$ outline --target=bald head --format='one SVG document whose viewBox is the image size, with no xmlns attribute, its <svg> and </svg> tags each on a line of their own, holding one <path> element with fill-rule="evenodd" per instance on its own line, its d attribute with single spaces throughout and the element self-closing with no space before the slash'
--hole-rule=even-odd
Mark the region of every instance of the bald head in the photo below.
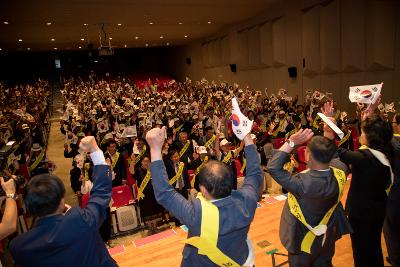
<svg viewBox="0 0 400 267">
<path fill-rule="evenodd" d="M 233 176 L 232 172 L 228 166 L 220 161 L 216 161 L 212 160 L 205 164 L 201 170 L 198 175 L 199 179 L 199 184 L 205 187 L 207 191 L 213 198 L 218 199 L 226 197 L 230 195 L 233 187 Z"/>
</svg>

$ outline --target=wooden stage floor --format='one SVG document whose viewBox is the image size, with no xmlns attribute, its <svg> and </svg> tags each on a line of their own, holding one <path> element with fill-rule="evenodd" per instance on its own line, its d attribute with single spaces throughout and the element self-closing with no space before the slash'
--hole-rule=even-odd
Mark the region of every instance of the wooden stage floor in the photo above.
<svg viewBox="0 0 400 267">
<path fill-rule="evenodd" d="M 148 244 L 142 247 L 136 248 L 132 243 L 133 240 L 127 240 L 124 244 L 126 251 L 113 257 L 121 267 L 141 266 L 152 267 L 175 267 L 179 266 L 182 258 L 183 241 L 188 234 L 180 228 L 175 228 L 176 234 L 174 236 Z M 273 204 L 269 204 L 261 201 L 262 207 L 257 209 L 255 218 L 250 228 L 249 235 L 252 241 L 256 256 L 255 266 L 260 267 L 265 267 L 272 266 L 272 259 L 271 255 L 267 255 L 266 252 L 276 248 L 280 253 L 286 253 L 286 251 L 279 241 L 279 225 L 281 213 L 284 204 L 284 200 Z M 354 266 L 351 245 L 350 236 L 346 235 L 336 243 L 336 252 L 333 261 L 334 266 L 343 267 L 349 267 Z M 272 245 L 262 248 L 256 244 L 265 240 L 271 243 Z M 288 259 L 285 257 L 275 256 L 277 263 L 278 264 Z M 344 204 L 350 180 L 346 186 L 345 193 L 342 200 Z M 384 257 L 387 256 L 386 248 L 382 237 Z M 389 266 L 387 262 L 384 263 Z"/>
</svg>

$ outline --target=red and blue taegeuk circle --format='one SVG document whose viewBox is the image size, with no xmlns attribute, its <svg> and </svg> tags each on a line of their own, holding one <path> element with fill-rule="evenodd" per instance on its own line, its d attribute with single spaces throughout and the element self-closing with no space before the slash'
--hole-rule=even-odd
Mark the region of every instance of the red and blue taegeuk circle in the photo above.
<svg viewBox="0 0 400 267">
<path fill-rule="evenodd" d="M 366 98 L 370 98 L 372 96 L 372 92 L 369 90 L 364 90 L 359 94 L 363 97 Z"/>
<path fill-rule="evenodd" d="M 232 114 L 232 115 L 231 119 L 234 126 L 238 126 L 240 125 L 240 121 L 239 117 L 235 114 Z"/>
</svg>

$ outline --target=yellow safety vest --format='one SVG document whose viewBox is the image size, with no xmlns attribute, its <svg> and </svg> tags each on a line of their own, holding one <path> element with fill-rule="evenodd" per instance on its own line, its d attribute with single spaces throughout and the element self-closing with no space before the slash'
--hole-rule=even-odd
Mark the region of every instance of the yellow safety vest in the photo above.
<svg viewBox="0 0 400 267">
<path fill-rule="evenodd" d="M 197 197 L 201 201 L 202 212 L 201 231 L 200 236 L 195 236 L 188 239 L 183 242 L 189 244 L 197 248 L 198 248 L 198 254 L 207 256 L 213 263 L 219 266 L 239 267 L 241 266 L 225 254 L 217 247 L 219 230 L 219 212 L 218 207 L 206 199 L 199 193 Z"/>
<path fill-rule="evenodd" d="M 169 184 L 172 185 L 180 178 L 178 177 L 181 177 L 184 167 L 184 163 L 182 161 L 181 163 L 180 161 L 178 170 L 175 176 L 169 180 Z"/>
<path fill-rule="evenodd" d="M 290 210 L 293 216 L 294 216 L 306 226 L 309 230 L 303 239 L 301 245 L 301 251 L 311 254 L 311 247 L 314 241 L 316 236 L 319 236 L 325 234 L 327 229 L 327 225 L 333 213 L 337 206 L 340 202 L 346 182 L 347 181 L 345 172 L 337 168 L 331 167 L 331 168 L 338 183 L 339 188 L 339 192 L 338 199 L 335 205 L 330 208 L 317 226 L 313 227 L 308 224 L 303 214 L 300 206 L 297 200 L 293 194 L 289 193 L 288 196 L 288 202 Z"/>
</svg>

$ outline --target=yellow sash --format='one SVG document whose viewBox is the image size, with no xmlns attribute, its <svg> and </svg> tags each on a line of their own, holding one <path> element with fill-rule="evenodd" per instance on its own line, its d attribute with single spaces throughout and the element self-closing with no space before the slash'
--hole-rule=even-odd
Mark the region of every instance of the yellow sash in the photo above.
<svg viewBox="0 0 400 267">
<path fill-rule="evenodd" d="M 232 153 L 230 150 L 224 158 L 223 158 L 222 162 L 224 163 L 228 163 L 232 157 Z"/>
<path fill-rule="evenodd" d="M 219 266 L 240 267 L 240 265 L 233 260 L 222 252 L 217 246 L 218 241 L 219 225 L 219 208 L 199 194 L 197 197 L 201 203 L 202 211 L 201 232 L 200 236 L 195 236 L 188 239 L 184 241 L 186 243 L 198 248 L 198 254 L 207 256 L 213 263 Z"/>
<path fill-rule="evenodd" d="M 340 117 L 341 114 L 340 109 L 339 111 L 337 108 L 336 113 L 334 117 L 336 121 L 338 121 Z"/>
<path fill-rule="evenodd" d="M 293 216 L 294 216 L 306 226 L 309 230 L 303 239 L 301 245 L 301 251 L 311 254 L 311 247 L 314 241 L 316 236 L 320 236 L 325 234 L 327 229 L 327 224 L 329 221 L 331 216 L 339 203 L 343 193 L 343 190 L 347 180 L 346 177 L 345 172 L 337 168 L 331 167 L 331 168 L 338 183 L 339 188 L 339 192 L 338 199 L 335 205 L 330 208 L 316 227 L 313 227 L 308 224 L 303 214 L 300 206 L 297 200 L 293 194 L 289 193 L 288 196 L 288 202 L 290 210 Z"/>
<path fill-rule="evenodd" d="M 277 129 L 273 132 L 273 137 L 276 137 L 280 131 L 281 131 L 284 124 L 288 115 L 286 113 L 285 116 L 280 122 Z"/>
<path fill-rule="evenodd" d="M 175 176 L 169 180 L 169 184 L 172 185 L 180 178 L 178 177 L 181 177 L 184 167 L 184 163 L 182 161 L 181 163 L 180 161 L 178 170 Z"/>
<path fill-rule="evenodd" d="M 146 175 L 141 183 L 139 188 L 138 191 L 138 200 L 143 199 L 145 195 L 144 196 L 143 192 L 151 178 L 151 172 L 148 170 Z"/>
<path fill-rule="evenodd" d="M 146 145 L 144 145 L 142 151 L 140 151 L 140 152 L 136 158 L 135 163 L 135 165 L 140 161 L 146 151 Z"/>
<path fill-rule="evenodd" d="M 208 156 L 206 156 L 204 160 L 200 166 L 198 167 L 197 168 L 195 171 L 194 175 L 191 181 L 191 187 L 194 188 L 195 181 L 196 177 L 199 173 L 200 171 L 208 161 Z"/>
<path fill-rule="evenodd" d="M 338 145 L 339 147 L 348 140 L 351 135 L 351 130 L 348 130 L 347 134 L 345 135 L 339 143 Z"/>
<path fill-rule="evenodd" d="M 173 132 L 175 133 L 179 132 L 182 128 L 184 126 L 182 123 L 181 125 L 176 128 L 176 130 L 174 127 Z"/>
<path fill-rule="evenodd" d="M 318 124 L 320 117 L 317 115 L 314 120 L 313 123 L 313 128 L 318 129 L 319 129 L 319 122 Z"/>
<path fill-rule="evenodd" d="M 191 142 L 188 140 L 187 140 L 184 146 L 179 153 L 179 156 L 182 157 L 185 153 L 190 145 Z"/>
<path fill-rule="evenodd" d="M 42 150 L 38 157 L 35 160 L 29 167 L 29 170 L 30 172 L 34 170 L 42 160 L 45 154 L 45 152 L 46 151 Z"/>
<path fill-rule="evenodd" d="M 365 145 L 363 145 L 358 149 L 366 149 L 370 151 L 376 159 L 378 159 L 380 163 L 388 167 L 389 167 L 391 175 L 391 182 L 389 186 L 386 190 L 387 195 L 389 195 L 390 191 L 394 181 L 394 174 L 391 167 L 389 160 L 387 158 L 382 152 L 372 149 Z"/>
<path fill-rule="evenodd" d="M 208 148 L 210 148 L 211 144 L 215 141 L 216 137 L 214 134 L 205 144 L 204 146 Z"/>
<path fill-rule="evenodd" d="M 393 136 L 398 137 L 400 137 L 400 134 L 393 134 Z"/>
<path fill-rule="evenodd" d="M 84 175 L 85 181 L 88 181 L 89 179 L 89 175 L 90 163 L 84 163 Z"/>
<path fill-rule="evenodd" d="M 116 152 L 112 158 L 112 169 L 114 169 L 119 158 L 120 154 L 119 152 Z"/>
<path fill-rule="evenodd" d="M 243 164 L 240 171 L 241 171 L 242 175 L 246 167 L 247 163 L 247 161 L 245 157 L 243 160 Z"/>
</svg>

